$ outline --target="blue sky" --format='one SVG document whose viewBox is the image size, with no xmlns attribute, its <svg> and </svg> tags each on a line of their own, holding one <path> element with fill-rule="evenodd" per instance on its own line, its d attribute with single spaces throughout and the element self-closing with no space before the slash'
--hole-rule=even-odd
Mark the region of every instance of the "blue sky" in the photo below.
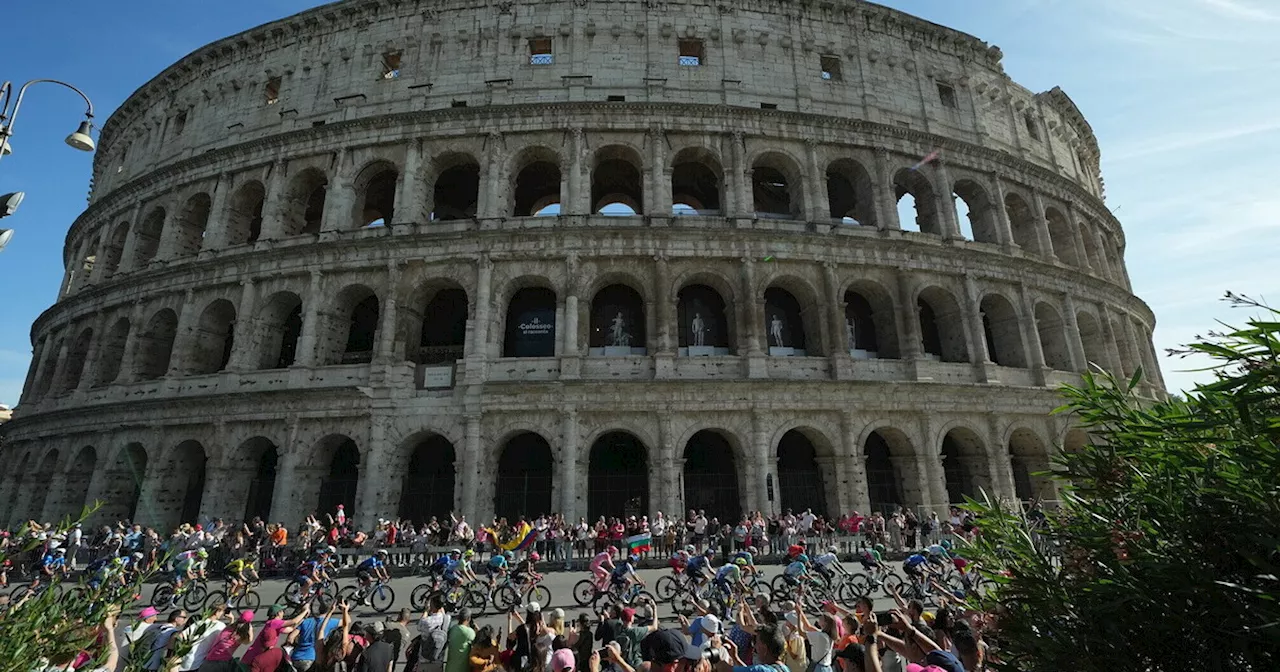
<svg viewBox="0 0 1280 672">
<path fill-rule="evenodd" d="M 1280 196 L 1273 159 L 1280 151 L 1280 2 L 1265 0 L 897 0 L 883 3 L 975 35 L 1004 49 L 1006 70 L 1018 82 L 1038 92 L 1062 85 L 1088 118 L 1101 143 L 1109 206 L 1126 227 L 1127 261 L 1135 290 L 1157 314 L 1156 346 L 1161 350 L 1187 341 L 1220 320 L 1239 323 L 1247 316 L 1218 301 L 1226 289 L 1271 299 L 1280 289 Z M 70 0 L 64 3 L 14 2 L 6 8 L 0 80 L 63 79 L 82 87 L 94 101 L 102 122 L 132 91 L 181 56 L 213 40 L 318 4 L 304 0 L 222 0 L 218 3 L 147 0 L 101 3 Z M 83 106 L 72 92 L 47 85 L 30 89 L 13 140 L 16 153 L 0 161 L 0 193 L 23 190 L 28 196 L 19 213 L 0 224 L 17 232 L 0 261 L 0 403 L 17 403 L 30 358 L 29 324 L 54 300 L 62 273 L 61 254 L 66 229 L 85 205 L 91 156 L 68 149 L 61 141 L 77 124 Z M 1161 355 L 1166 379 L 1172 390 L 1184 389 L 1205 378 L 1193 360 L 1171 360 Z M 74 21 L 75 32 L 62 29 L 65 21 Z"/>
</svg>

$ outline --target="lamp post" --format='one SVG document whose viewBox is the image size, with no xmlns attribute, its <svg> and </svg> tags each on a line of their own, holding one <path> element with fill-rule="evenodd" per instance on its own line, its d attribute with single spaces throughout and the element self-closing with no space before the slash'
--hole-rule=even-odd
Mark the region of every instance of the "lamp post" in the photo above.
<svg viewBox="0 0 1280 672">
<path fill-rule="evenodd" d="M 0 87 L 0 159 L 13 152 L 9 141 L 27 88 L 34 84 L 41 83 L 57 84 L 72 90 L 83 98 L 87 106 L 85 117 L 76 130 L 65 139 L 66 144 L 77 150 L 91 152 L 95 150 L 95 143 L 91 136 L 93 112 L 92 102 L 81 90 L 68 83 L 51 79 L 36 79 L 24 83 L 19 89 L 10 111 L 10 103 L 13 96 L 13 82 L 5 81 Z"/>
</svg>

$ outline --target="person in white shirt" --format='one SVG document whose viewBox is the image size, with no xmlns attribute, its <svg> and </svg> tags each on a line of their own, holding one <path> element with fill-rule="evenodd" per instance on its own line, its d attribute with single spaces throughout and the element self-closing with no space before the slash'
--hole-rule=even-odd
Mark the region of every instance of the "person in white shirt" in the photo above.
<svg viewBox="0 0 1280 672">
<path fill-rule="evenodd" d="M 180 643 L 177 649 L 185 648 L 185 644 L 190 643 L 191 647 L 181 660 L 178 669 L 184 672 L 190 672 L 199 669 L 204 663 L 210 649 L 213 645 L 217 634 L 227 627 L 228 622 L 224 620 L 226 605 L 221 603 L 215 606 L 209 617 L 188 626 L 178 635 Z"/>
</svg>

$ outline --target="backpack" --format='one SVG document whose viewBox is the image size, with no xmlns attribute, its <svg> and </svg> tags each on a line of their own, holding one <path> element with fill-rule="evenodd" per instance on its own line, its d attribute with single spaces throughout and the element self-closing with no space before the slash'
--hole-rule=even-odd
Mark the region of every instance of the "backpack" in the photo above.
<svg viewBox="0 0 1280 672">
<path fill-rule="evenodd" d="M 421 636 L 415 636 L 409 643 L 405 651 L 405 664 L 403 672 L 415 672 L 419 661 L 420 655 Z"/>
<path fill-rule="evenodd" d="M 448 632 L 451 621 L 450 616 L 446 614 L 441 625 L 428 631 L 422 635 L 419 647 L 419 657 L 422 662 L 443 662 L 447 648 Z"/>
</svg>

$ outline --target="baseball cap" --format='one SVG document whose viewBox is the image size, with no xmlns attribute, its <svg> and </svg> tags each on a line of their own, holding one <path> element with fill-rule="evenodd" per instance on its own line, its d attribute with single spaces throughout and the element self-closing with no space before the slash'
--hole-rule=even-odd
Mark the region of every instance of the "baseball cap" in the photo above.
<svg viewBox="0 0 1280 672">
<path fill-rule="evenodd" d="M 926 668 L 935 668 L 944 672 L 965 672 L 965 669 L 961 661 L 953 654 L 947 651 L 941 650 L 932 650 L 925 655 Z"/>
<path fill-rule="evenodd" d="M 154 617 L 158 616 L 159 612 L 156 608 L 148 606 L 141 611 L 138 616 L 139 620 L 143 620 Z"/>
<path fill-rule="evenodd" d="M 267 614 L 268 619 L 273 619 L 277 617 L 285 611 L 285 606 L 278 604 L 274 604 L 269 607 Z"/>
<path fill-rule="evenodd" d="M 642 639 L 640 643 L 642 659 L 660 665 L 667 665 L 677 662 L 682 658 L 693 660 L 701 660 L 701 649 L 692 645 L 680 632 L 670 629 L 658 629 Z"/>
<path fill-rule="evenodd" d="M 536 601 L 530 601 L 527 607 L 528 612 L 536 613 L 541 611 L 541 605 Z"/>
<path fill-rule="evenodd" d="M 564 670 L 572 670 L 576 668 L 576 663 L 574 655 L 571 649 L 558 649 L 552 655 L 549 669 L 553 672 L 561 672 Z"/>
<path fill-rule="evenodd" d="M 385 623 L 381 621 L 374 621 L 369 627 L 375 635 L 381 635 L 385 630 Z"/>
<path fill-rule="evenodd" d="M 721 630 L 721 623 L 718 617 L 709 614 L 699 618 L 700 628 L 706 634 L 718 634 Z"/>
<path fill-rule="evenodd" d="M 634 608 L 626 607 L 621 610 L 622 615 L 625 620 L 633 620 L 636 613 L 636 611 Z"/>
<path fill-rule="evenodd" d="M 859 661 L 859 663 L 864 660 L 866 651 L 864 646 L 855 642 L 848 645 L 834 655 L 838 658 Z"/>
<path fill-rule="evenodd" d="M 239 615 L 240 620 L 247 623 L 252 622 L 254 617 L 254 612 L 251 610 L 242 610 Z"/>
</svg>

